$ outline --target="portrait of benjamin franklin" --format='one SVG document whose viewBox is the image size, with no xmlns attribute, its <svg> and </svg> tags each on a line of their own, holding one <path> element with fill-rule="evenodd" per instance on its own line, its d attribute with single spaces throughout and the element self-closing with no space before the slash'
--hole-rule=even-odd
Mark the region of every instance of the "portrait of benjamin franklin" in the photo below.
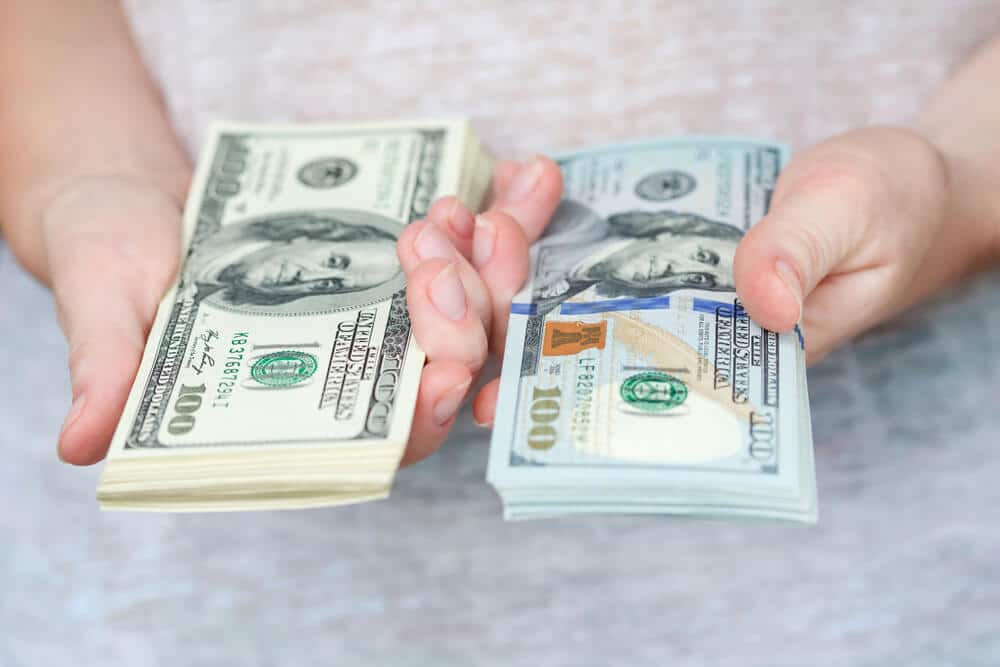
<svg viewBox="0 0 1000 667">
<path fill-rule="evenodd" d="M 356 302 L 350 295 L 375 291 L 388 295 L 403 285 L 403 278 L 396 254 L 394 223 L 360 211 L 284 213 L 283 214 L 225 226 L 211 236 L 198 240 L 185 265 L 184 284 L 220 305 L 245 310 L 287 312 L 316 310 L 318 304 L 331 301 L 331 297 Z"/>
<path fill-rule="evenodd" d="M 743 235 L 739 228 L 695 214 L 669 210 L 621 212 L 604 218 L 582 204 L 566 200 L 556 211 L 549 234 L 543 239 L 540 262 L 542 275 L 535 277 L 532 299 L 544 313 L 576 294 L 592 288 L 598 298 L 610 299 L 620 297 L 643 298 L 660 296 L 685 288 L 714 291 L 735 291 L 731 266 L 736 248 Z"/>
</svg>

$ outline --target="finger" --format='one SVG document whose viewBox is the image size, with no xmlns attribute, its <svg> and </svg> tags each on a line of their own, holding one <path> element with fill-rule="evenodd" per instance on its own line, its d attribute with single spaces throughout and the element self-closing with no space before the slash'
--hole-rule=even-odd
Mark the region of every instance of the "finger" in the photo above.
<svg viewBox="0 0 1000 667">
<path fill-rule="evenodd" d="M 446 196 L 435 201 L 427 215 L 427 219 L 435 223 L 447 233 L 454 246 L 467 258 L 471 258 L 471 244 L 474 227 L 474 213 L 454 196 Z M 498 194 L 507 191 L 522 165 L 512 160 L 500 160 L 495 164 L 491 190 L 487 199 L 487 209 L 497 201 Z"/>
<path fill-rule="evenodd" d="M 127 271 L 101 269 L 95 266 L 89 271 L 80 270 L 66 271 L 53 285 L 60 314 L 69 344 L 69 365 L 73 400 L 59 437 L 58 450 L 61 460 L 78 465 L 89 465 L 102 459 L 106 453 L 140 361 L 144 344 L 146 313 L 140 314 L 133 300 L 110 283 L 134 278 Z M 100 253 L 91 252 L 88 261 L 98 261 L 103 257 Z"/>
<path fill-rule="evenodd" d="M 529 264 L 529 252 L 528 241 L 521 225 L 509 215 L 493 211 L 476 216 L 473 246 L 473 264 L 486 287 L 492 311 L 492 325 L 489 338 L 492 350 L 497 356 L 501 356 L 504 348 L 512 298 L 521 288 L 527 275 Z"/>
<path fill-rule="evenodd" d="M 486 428 L 491 428 L 494 422 L 500 382 L 500 378 L 495 378 L 481 388 L 474 400 L 473 405 L 473 418 L 477 425 Z"/>
<path fill-rule="evenodd" d="M 467 258 L 470 257 L 474 226 L 474 214 L 454 196 L 447 196 L 436 200 L 427 215 L 427 220 L 436 224 L 448 237 L 451 242 L 460 253 Z"/>
<path fill-rule="evenodd" d="M 439 225 L 430 221 L 419 221 L 407 226 L 401 235 L 397 244 L 397 254 L 404 272 L 409 280 L 412 273 L 425 261 L 435 259 L 442 259 L 455 262 L 458 274 L 467 292 L 471 305 L 482 321 L 485 330 L 489 330 L 492 317 L 492 309 L 487 289 L 479 275 L 470 263 L 455 247 L 446 231 L 442 230 Z"/>
<path fill-rule="evenodd" d="M 487 198 L 486 207 L 487 209 L 492 207 L 498 199 L 500 194 L 508 189 L 514 177 L 521 166 L 520 163 L 509 160 L 498 160 L 494 166 L 493 177 L 490 192 Z"/>
<path fill-rule="evenodd" d="M 522 227 L 530 243 L 542 234 L 562 196 L 563 181 L 560 169 L 551 159 L 543 156 L 537 156 L 525 165 L 519 166 L 508 184 L 502 190 L 498 189 L 497 197 L 489 210 L 502 212 L 514 218 Z"/>
<path fill-rule="evenodd" d="M 420 386 L 412 424 L 410 438 L 400 465 L 407 466 L 425 458 L 437 450 L 447 435 L 472 382 L 474 376 L 465 365 L 448 361 L 432 361 L 425 365 L 422 372 Z"/>
<path fill-rule="evenodd" d="M 487 345 L 486 332 L 482 320 L 472 307 L 466 287 L 459 275 L 457 260 L 432 259 L 423 262 L 408 274 L 407 303 L 413 327 L 414 336 L 431 361 L 448 361 L 462 364 L 474 373 L 482 367 L 487 355 Z"/>
<path fill-rule="evenodd" d="M 73 402 L 59 436 L 58 451 L 64 461 L 79 465 L 93 464 L 104 457 L 120 417 L 142 355 L 146 334 L 162 292 L 173 274 L 177 259 L 179 209 L 165 197 L 139 195 L 127 189 L 120 191 L 111 190 L 105 202 L 100 195 L 83 201 L 69 194 L 52 205 L 43 222 L 54 295 L 61 324 L 69 343 L 69 360 Z"/>
<path fill-rule="evenodd" d="M 751 317 L 764 327 L 777 331 L 788 331 L 801 320 L 803 304 L 817 285 L 831 273 L 864 268 L 864 258 L 851 255 L 859 248 L 870 223 L 875 202 L 877 177 L 868 173 L 863 165 L 832 160 L 822 161 L 814 160 L 796 169 L 790 166 L 787 175 L 783 174 L 773 207 L 766 217 L 749 230 L 737 248 L 733 269 L 736 288 Z"/>
</svg>

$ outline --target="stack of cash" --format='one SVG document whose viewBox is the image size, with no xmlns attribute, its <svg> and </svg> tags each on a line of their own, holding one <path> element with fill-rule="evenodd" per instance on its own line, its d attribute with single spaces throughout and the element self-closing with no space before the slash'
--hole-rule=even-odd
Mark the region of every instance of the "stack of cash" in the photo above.
<svg viewBox="0 0 1000 667">
<path fill-rule="evenodd" d="M 475 209 L 489 184 L 491 163 L 463 120 L 320 126 L 219 125 L 211 130 L 184 213 L 182 269 L 161 303 L 97 492 L 104 508 L 163 510 L 228 510 L 303 507 L 347 503 L 386 496 L 407 441 L 424 357 L 411 337 L 403 275 L 397 261 L 395 243 L 403 226 L 425 215 L 434 198 L 453 193 Z"/>
<path fill-rule="evenodd" d="M 726 517 L 759 517 L 815 522 L 817 518 L 815 477 L 802 336 L 798 328 L 787 335 L 765 330 L 750 320 L 733 287 L 732 265 L 735 249 L 744 233 L 764 216 L 788 150 L 777 143 L 732 138 L 690 138 L 575 151 L 558 157 L 565 180 L 565 195 L 547 232 L 532 249 L 530 277 L 512 306 L 487 477 L 502 496 L 506 518 L 519 519 L 600 513 L 658 513 Z"/>
</svg>

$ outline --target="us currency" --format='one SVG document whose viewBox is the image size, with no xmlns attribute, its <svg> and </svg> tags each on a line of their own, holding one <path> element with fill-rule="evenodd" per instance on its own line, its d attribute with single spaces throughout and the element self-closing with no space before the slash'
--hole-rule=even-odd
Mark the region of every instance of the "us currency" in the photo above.
<svg viewBox="0 0 1000 667">
<path fill-rule="evenodd" d="M 184 213 L 182 266 L 176 282 L 161 302 L 97 492 L 105 508 L 196 510 L 307 507 L 385 497 L 409 435 L 423 355 L 411 336 L 405 298 L 405 280 L 396 257 L 395 242 L 404 225 L 424 216 L 434 198 L 452 193 L 475 208 L 489 183 L 490 161 L 464 121 L 440 121 L 304 126 L 219 124 L 209 134 Z"/>
<path fill-rule="evenodd" d="M 774 142 L 730 138 L 688 138 L 580 150 L 557 156 L 565 182 L 564 198 L 544 236 L 532 248 L 528 283 L 513 300 L 487 477 L 501 495 L 508 519 L 599 513 L 664 513 L 740 517 L 768 517 L 814 522 L 817 516 L 812 442 L 801 331 L 778 335 L 753 323 L 735 291 L 732 270 L 735 248 L 747 230 L 765 215 L 778 174 L 788 155 L 786 147 Z"/>
</svg>

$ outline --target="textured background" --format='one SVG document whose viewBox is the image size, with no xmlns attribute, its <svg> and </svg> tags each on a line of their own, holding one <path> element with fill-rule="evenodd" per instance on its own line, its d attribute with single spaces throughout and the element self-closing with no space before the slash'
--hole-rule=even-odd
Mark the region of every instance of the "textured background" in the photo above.
<svg viewBox="0 0 1000 667">
<path fill-rule="evenodd" d="M 213 516 L 100 514 L 93 499 L 98 471 L 59 465 L 53 443 L 69 399 L 63 344 L 46 291 L 26 277 L 0 243 L 0 448 L 0 667 L 55 665 L 585 665 L 998 665 L 1000 655 L 1000 273 L 985 276 L 871 335 L 810 371 L 821 515 L 818 527 L 641 518 L 598 518 L 503 524 L 498 500 L 484 481 L 486 436 L 471 427 L 459 430 L 438 456 L 400 474 L 389 501 L 334 510 Z M 868 2 L 544 3 L 341 3 L 336 13 L 320 0 L 274 3 L 134 2 L 136 29 L 189 147 L 196 148 L 203 124 L 212 118 L 320 120 L 448 113 L 467 115 L 496 152 L 519 155 L 582 144 L 687 132 L 773 135 L 800 146 L 849 127 L 872 122 L 905 122 L 968 49 L 1000 27 L 1000 5 L 994 2 Z"/>
</svg>

